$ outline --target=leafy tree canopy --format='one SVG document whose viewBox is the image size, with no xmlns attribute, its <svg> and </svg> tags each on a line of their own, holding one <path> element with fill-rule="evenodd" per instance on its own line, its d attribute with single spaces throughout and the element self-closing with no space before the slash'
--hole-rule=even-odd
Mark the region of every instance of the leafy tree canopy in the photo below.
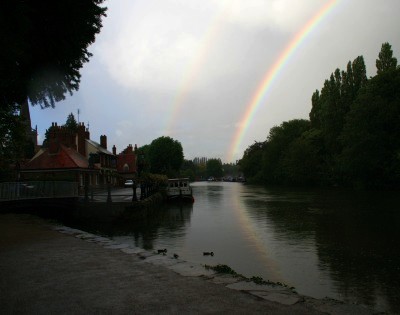
<svg viewBox="0 0 400 315">
<path fill-rule="evenodd" d="M 24 146 L 26 142 L 26 137 L 25 133 L 26 129 L 26 125 L 19 115 L 18 115 L 13 111 L 7 108 L 0 107 L 0 169 L 7 169 L 10 163 L 23 158 L 24 152 Z"/>
<path fill-rule="evenodd" d="M 190 180 L 194 180 L 196 175 L 196 170 L 197 172 L 196 165 L 190 160 L 186 160 L 186 158 L 183 162 L 183 163 L 180 170 L 180 176 L 189 178 Z"/>
<path fill-rule="evenodd" d="M 295 119 L 283 123 L 279 126 L 271 128 L 265 147 L 263 154 L 262 167 L 262 176 L 267 183 L 273 182 L 280 183 L 284 183 L 284 167 L 283 163 L 288 150 L 294 141 L 310 128 L 310 123 L 308 120 L 300 119 Z"/>
<path fill-rule="evenodd" d="M 66 122 L 64 126 L 73 132 L 76 132 L 78 129 L 78 124 L 73 113 L 70 113 L 67 118 Z"/>
<path fill-rule="evenodd" d="M 148 153 L 148 158 L 150 162 L 150 168 L 151 172 L 160 174 L 164 174 L 168 176 L 175 176 L 175 173 L 179 171 L 184 159 L 183 150 L 182 146 L 180 142 L 169 137 L 162 136 L 152 141 L 149 148 Z"/>
<path fill-rule="evenodd" d="M 341 137 L 344 148 L 339 160 L 340 166 L 346 180 L 357 186 L 361 185 L 366 186 L 377 186 L 400 185 L 400 126 L 399 122 L 400 112 L 400 69 L 392 71 L 384 72 L 371 79 L 367 87 L 361 91 L 359 96 L 352 106 L 347 118 L 346 124 Z"/>
<path fill-rule="evenodd" d="M 237 164 L 235 163 L 225 163 L 222 165 L 223 171 L 223 175 L 226 176 L 231 176 L 236 177 L 240 175 L 239 172 L 239 168 Z"/>
<path fill-rule="evenodd" d="M 40 104 L 41 108 L 54 107 L 55 102 L 65 99 L 65 94 L 78 90 L 81 77 L 79 71 L 92 54 L 87 49 L 93 42 L 102 25 L 101 20 L 105 16 L 106 8 L 100 6 L 104 0 L 37 1 L 33 0 L 16 1 L 12 0 L 2 0 L 0 4 L 0 114 L 1 126 L 0 130 L 1 146 L 1 164 L 9 165 L 25 156 L 20 149 L 30 144 L 25 132 L 24 121 L 19 115 L 21 105 L 29 100 L 32 105 Z"/>
<path fill-rule="evenodd" d="M 208 159 L 207 162 L 206 166 L 207 176 L 211 176 L 216 178 L 220 178 L 223 176 L 223 172 L 222 163 L 220 159 L 215 159 L 215 158 L 213 159 Z"/>
<path fill-rule="evenodd" d="M 240 161 L 240 166 L 245 176 L 260 183 L 308 185 L 313 184 L 343 185 L 364 188 L 400 187 L 400 181 L 400 69 L 397 65 L 397 59 L 393 57 L 393 52 L 389 43 L 384 43 L 376 61 L 377 75 L 367 80 L 364 58 L 360 56 L 348 63 L 345 71 L 336 69 L 324 83 L 321 91 L 316 90 L 311 97 L 312 108 L 310 114 L 310 122 L 299 120 L 293 120 L 272 128 L 266 141 L 249 147 Z"/>
<path fill-rule="evenodd" d="M 379 58 L 376 60 L 377 74 L 380 74 L 386 71 L 393 70 L 395 70 L 397 66 L 397 59 L 393 56 L 393 52 L 391 48 L 391 45 L 387 42 L 382 44 L 381 50 L 379 54 Z"/>
<path fill-rule="evenodd" d="M 78 128 L 78 124 L 73 113 L 70 113 L 67 118 L 66 123 L 63 125 L 72 132 L 77 132 Z M 50 133 L 54 127 L 55 126 L 50 126 L 45 132 L 45 138 L 43 141 L 43 145 L 45 148 L 48 144 Z"/>
<path fill-rule="evenodd" d="M 262 160 L 264 150 L 265 142 L 255 142 L 246 149 L 242 158 L 238 162 L 240 170 L 245 174 L 246 178 L 250 180 L 254 178 L 259 172 L 261 170 Z"/>
<path fill-rule="evenodd" d="M 0 4 L 0 63 L 0 106 L 16 106 L 29 99 L 32 105 L 40 104 L 41 107 L 54 107 L 55 102 L 63 100 L 66 94 L 78 90 L 81 76 L 79 71 L 92 55 L 88 50 L 88 46 L 95 41 L 95 36 L 102 26 L 102 19 L 105 15 L 106 8 L 100 6 L 104 0 L 41 1 L 31 0 L 19 1 L 11 0 L 2 0 Z"/>
</svg>

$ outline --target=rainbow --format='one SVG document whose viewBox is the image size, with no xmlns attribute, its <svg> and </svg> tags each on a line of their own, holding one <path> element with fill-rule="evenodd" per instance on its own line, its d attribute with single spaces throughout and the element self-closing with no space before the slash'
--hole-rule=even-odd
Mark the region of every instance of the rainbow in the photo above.
<svg viewBox="0 0 400 315">
<path fill-rule="evenodd" d="M 246 210 L 246 208 L 243 204 L 243 199 L 239 197 L 241 196 L 238 190 L 234 188 L 236 191 L 232 194 L 233 198 L 231 199 L 232 207 L 232 214 L 237 217 L 241 231 L 247 240 L 251 243 L 250 246 L 254 248 L 259 254 L 259 256 L 263 262 L 269 274 L 269 280 L 276 281 L 282 281 L 283 278 L 278 265 L 276 261 L 272 258 L 270 253 L 267 247 L 267 244 L 262 240 L 257 232 L 257 228 L 254 228 L 251 219 Z"/>
<path fill-rule="evenodd" d="M 170 135 L 173 133 L 172 126 L 174 126 L 179 112 L 188 95 L 195 83 L 198 73 L 200 72 L 208 54 L 217 40 L 219 35 L 222 31 L 224 18 L 228 13 L 232 5 L 225 5 L 212 19 L 208 26 L 200 46 L 201 47 L 193 59 L 184 75 L 177 93 L 173 99 L 170 113 L 166 120 L 163 134 Z"/>
<path fill-rule="evenodd" d="M 272 66 L 266 73 L 247 106 L 244 114 L 231 143 L 227 158 L 227 161 L 233 161 L 235 156 L 238 152 L 244 136 L 257 110 L 265 101 L 267 95 L 270 90 L 273 83 L 276 78 L 294 54 L 299 46 L 307 37 L 339 2 L 339 0 L 330 0 L 312 17 L 294 37 L 289 43 Z"/>
</svg>

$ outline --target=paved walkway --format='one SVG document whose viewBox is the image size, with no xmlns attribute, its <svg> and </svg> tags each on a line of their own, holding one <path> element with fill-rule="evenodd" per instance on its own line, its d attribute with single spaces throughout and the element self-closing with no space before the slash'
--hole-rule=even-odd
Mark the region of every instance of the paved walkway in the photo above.
<svg viewBox="0 0 400 315">
<path fill-rule="evenodd" d="M 343 304 L 329 300 L 316 300 L 292 294 L 285 289 L 260 286 L 231 278 L 213 274 L 201 267 L 166 256 L 148 252 L 114 243 L 108 239 L 64 227 L 55 228 L 42 220 L 28 215 L 0 214 L 0 308 L 2 314 L 173 314 L 347 314 L 373 314 L 363 307 Z"/>
</svg>

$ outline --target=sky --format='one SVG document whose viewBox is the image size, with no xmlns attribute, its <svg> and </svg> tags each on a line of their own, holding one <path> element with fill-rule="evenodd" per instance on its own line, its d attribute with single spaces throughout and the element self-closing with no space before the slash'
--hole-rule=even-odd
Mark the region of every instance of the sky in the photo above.
<svg viewBox="0 0 400 315">
<path fill-rule="evenodd" d="M 225 163 L 235 162 L 243 156 L 244 150 L 256 141 L 265 141 L 271 128 L 291 119 L 308 119 L 311 108 L 311 96 L 337 68 L 345 70 L 348 62 L 362 55 L 366 64 L 368 77 L 376 75 L 375 61 L 384 42 L 390 42 L 395 57 L 400 61 L 400 18 L 400 1 L 396 0 L 217 0 L 106 0 L 104 6 L 108 7 L 107 16 L 103 20 L 103 27 L 88 51 L 94 54 L 81 70 L 80 89 L 53 108 L 41 109 L 39 105 L 30 108 L 33 128 L 37 124 L 39 144 L 43 141 L 45 132 L 53 122 L 63 125 L 72 112 L 89 129 L 91 139 L 100 143 L 100 135 L 107 135 L 108 149 L 115 145 L 118 153 L 130 145 L 143 146 L 162 136 L 168 136 L 182 143 L 185 160 L 197 157 L 219 158 Z"/>
</svg>

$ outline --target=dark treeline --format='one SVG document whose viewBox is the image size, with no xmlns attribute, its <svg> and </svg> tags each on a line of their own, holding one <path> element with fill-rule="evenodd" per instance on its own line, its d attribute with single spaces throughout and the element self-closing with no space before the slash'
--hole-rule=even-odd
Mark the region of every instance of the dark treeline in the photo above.
<svg viewBox="0 0 400 315">
<path fill-rule="evenodd" d="M 349 61 L 345 70 L 336 69 L 324 83 L 321 91 L 317 90 L 312 94 L 312 108 L 309 114 L 310 120 L 298 119 L 285 122 L 271 129 L 265 142 L 256 142 L 247 148 L 239 162 L 240 167 L 247 179 L 253 182 L 263 184 L 302 185 L 331 185 L 350 186 L 358 188 L 400 187 L 400 68 L 389 43 L 384 43 L 376 61 L 377 73 L 374 77 L 367 78 L 365 63 L 362 56 L 357 57 L 353 62 Z"/>
<path fill-rule="evenodd" d="M 241 175 L 236 164 L 232 163 L 222 163 L 221 159 L 217 158 L 209 158 L 206 162 L 202 163 L 196 163 L 191 160 L 184 160 L 184 161 L 181 167 L 179 176 L 191 178 L 189 179 L 193 180 L 205 180 L 211 177 L 219 180 L 223 178 L 236 178 Z"/>
</svg>

